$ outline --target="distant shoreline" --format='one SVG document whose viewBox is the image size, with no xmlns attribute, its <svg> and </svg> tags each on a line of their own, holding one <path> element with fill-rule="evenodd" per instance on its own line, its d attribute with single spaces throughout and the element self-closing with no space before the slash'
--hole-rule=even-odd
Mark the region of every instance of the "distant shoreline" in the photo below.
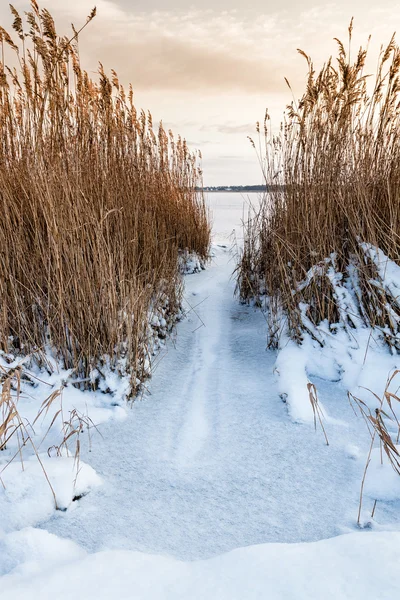
<svg viewBox="0 0 400 600">
<path fill-rule="evenodd" d="M 229 186 L 223 187 L 225 186 L 209 187 L 207 186 L 202 188 L 197 188 L 197 191 L 210 192 L 214 193 L 215 192 L 232 192 L 230 193 L 251 192 L 262 193 L 267 191 L 267 186 Z"/>
<path fill-rule="evenodd" d="M 261 193 L 268 190 L 221 190 L 203 189 L 205 190 L 198 190 L 207 193 Z"/>
</svg>

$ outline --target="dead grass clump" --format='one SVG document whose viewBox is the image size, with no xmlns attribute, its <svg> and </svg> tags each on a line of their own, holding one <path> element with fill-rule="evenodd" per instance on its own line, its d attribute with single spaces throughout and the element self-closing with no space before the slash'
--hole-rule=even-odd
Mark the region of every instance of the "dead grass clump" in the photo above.
<svg viewBox="0 0 400 600">
<path fill-rule="evenodd" d="M 400 437 L 400 424 L 396 412 L 400 398 L 397 393 L 390 392 L 391 384 L 400 372 L 399 370 L 395 370 L 387 380 L 384 392 L 380 399 L 373 391 L 368 390 L 376 400 L 378 406 L 373 412 L 363 400 L 348 392 L 349 401 L 353 407 L 353 402 L 360 413 L 366 424 L 371 438 L 371 441 L 363 476 L 361 486 L 357 524 L 361 527 L 361 515 L 365 482 L 375 443 L 379 441 L 381 464 L 383 464 L 383 453 L 386 455 L 388 463 L 392 467 L 396 474 L 400 476 L 400 449 L 398 445 Z M 375 515 L 377 500 L 375 500 L 371 517 Z M 394 428 L 395 433 L 392 433 Z"/>
<path fill-rule="evenodd" d="M 75 477 L 74 486 L 80 471 L 81 439 L 84 433 L 91 451 L 91 435 L 93 428 L 98 433 L 98 429 L 89 416 L 80 412 L 75 408 L 66 411 L 63 406 L 63 394 L 64 384 L 52 391 L 42 403 L 34 419 L 30 422 L 21 412 L 21 402 L 26 401 L 27 389 L 38 384 L 38 379 L 25 366 L 19 364 L 14 368 L 0 366 L 0 451 L 5 453 L 0 457 L 0 482 L 6 490 L 3 474 L 15 460 L 19 462 L 22 471 L 26 470 L 27 461 L 32 457 L 37 461 L 53 497 L 55 508 L 59 510 L 64 510 L 58 503 L 55 491 L 47 471 L 42 446 L 47 447 L 47 453 L 49 457 L 68 457 L 73 458 L 73 472 Z"/>
<path fill-rule="evenodd" d="M 151 114 L 135 109 L 132 88 L 125 90 L 114 71 L 108 77 L 100 63 L 97 79 L 93 81 L 79 63 L 78 35 L 95 16 L 94 10 L 79 32 L 74 29 L 70 37 L 59 37 L 50 13 L 31 0 L 31 10 L 26 15 L 26 27 L 14 7 L 14 39 L 0 27 L 0 269 L 0 350 L 27 354 L 50 347 L 77 376 L 86 378 L 109 357 L 111 368 L 121 368 L 132 375 L 132 395 L 138 382 L 146 373 L 148 337 L 148 315 L 167 298 L 169 318 L 173 318 L 180 302 L 181 287 L 178 266 L 178 249 L 187 249 L 205 258 L 208 252 L 210 228 L 202 195 L 194 190 L 201 174 L 185 141 L 160 127 L 154 132 Z"/>
<path fill-rule="evenodd" d="M 324 416 L 319 403 L 317 390 L 315 385 L 309 382 L 307 385 L 309 396 L 310 403 L 313 411 L 314 424 L 315 432 L 317 429 L 317 418 L 322 430 L 325 438 L 326 445 L 329 446 L 329 442 L 323 423 L 323 418 Z"/>
<path fill-rule="evenodd" d="M 389 259 L 400 265 L 400 78 L 400 50 L 393 37 L 388 46 L 382 49 L 374 83 L 364 74 L 367 51 L 362 47 L 353 59 L 338 39 L 338 59 L 329 58 L 319 73 L 315 72 L 311 59 L 301 51 L 309 66 L 305 93 L 298 104 L 293 102 L 277 135 L 272 135 L 268 113 L 265 117 L 263 133 L 265 140 L 265 177 L 269 190 L 258 214 L 252 217 L 246 230 L 243 256 L 238 268 L 239 291 L 243 301 L 264 293 L 274 300 L 270 304 L 286 316 L 290 335 L 300 342 L 307 322 L 315 327 L 324 320 L 331 324 L 341 322 L 348 330 L 360 322 L 381 329 L 391 345 L 400 329 L 398 296 L 385 284 L 385 265 Z M 349 29 L 349 49 L 351 43 L 352 23 Z"/>
<path fill-rule="evenodd" d="M 0 383 L 1 387 L 0 404 L 0 451 L 7 451 L 7 444 L 12 442 L 14 454 L 10 455 L 8 460 L 4 466 L 0 469 L 0 483 L 5 487 L 1 476 L 4 471 L 17 457 L 21 463 L 22 471 L 24 468 L 23 449 L 29 444 L 39 464 L 51 491 L 54 501 L 56 510 L 58 507 L 56 496 L 43 464 L 34 440 L 34 432 L 32 427 L 20 414 L 18 408 L 21 392 L 21 377 L 22 369 L 20 365 L 13 369 L 0 368 Z"/>
</svg>

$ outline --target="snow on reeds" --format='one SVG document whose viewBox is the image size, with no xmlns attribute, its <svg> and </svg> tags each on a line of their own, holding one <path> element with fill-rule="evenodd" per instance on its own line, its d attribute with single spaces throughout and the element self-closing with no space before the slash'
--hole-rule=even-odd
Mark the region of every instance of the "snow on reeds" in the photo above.
<svg viewBox="0 0 400 600">
<path fill-rule="evenodd" d="M 394 39 L 381 52 L 375 79 L 364 74 L 367 51 L 361 48 L 356 55 L 350 54 L 352 23 L 349 28 L 349 50 L 338 40 L 338 59 L 329 58 L 319 73 L 315 72 L 311 58 L 301 51 L 309 66 L 306 88 L 300 102 L 289 105 L 278 135 L 272 135 L 268 113 L 264 120 L 265 150 L 265 181 L 270 187 L 258 213 L 250 215 L 246 229 L 243 255 L 238 270 L 240 296 L 245 301 L 264 294 L 269 298 L 270 342 L 277 345 L 283 326 L 295 341 L 301 341 L 306 330 L 319 344 L 324 345 L 326 336 L 319 331 L 319 324 L 328 322 L 334 334 L 338 323 L 350 333 L 361 324 L 377 329 L 389 345 L 399 348 L 400 314 L 400 280 L 387 283 L 388 270 L 399 270 L 400 252 L 400 80 L 400 50 Z"/>
<path fill-rule="evenodd" d="M 61 361 L 63 368 L 74 369 L 76 375 L 95 385 L 104 365 L 124 371 L 131 375 L 131 394 L 148 369 L 149 339 L 149 318 L 159 307 L 166 319 L 172 319 L 180 304 L 181 283 L 178 266 L 179 252 L 193 252 L 203 259 L 208 255 L 210 228 L 203 198 L 195 189 L 201 175 L 194 155 L 189 152 L 185 141 L 160 127 L 155 132 L 150 113 L 135 110 L 132 88 L 124 89 L 114 71 L 108 77 L 101 64 L 94 80 L 81 68 L 78 47 L 79 34 L 95 16 L 95 9 L 80 30 L 73 30 L 70 36 L 59 37 L 50 13 L 31 0 L 31 9 L 26 15 L 26 23 L 14 8 L 13 36 L 0 27 L 0 347 L 2 351 L 25 355 L 50 349 Z"/>
</svg>

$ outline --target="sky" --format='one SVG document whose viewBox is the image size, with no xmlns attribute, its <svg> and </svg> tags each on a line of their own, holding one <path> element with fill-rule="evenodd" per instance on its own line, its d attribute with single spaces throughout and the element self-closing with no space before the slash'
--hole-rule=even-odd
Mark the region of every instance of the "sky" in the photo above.
<svg viewBox="0 0 400 600">
<path fill-rule="evenodd" d="M 387 42 L 400 23 L 400 3 L 393 0 L 339 0 L 329 3 L 312 0 L 283 0 L 272 2 L 265 0 L 204 0 L 200 3 L 181 0 L 41 0 L 39 5 L 49 9 L 55 18 L 59 34 L 69 33 L 71 21 L 76 26 L 82 25 L 93 6 L 97 5 L 97 16 L 80 37 L 82 66 L 94 75 L 100 60 L 108 71 L 111 67 L 118 72 L 121 83 L 134 85 L 136 107 L 151 111 L 155 124 L 161 119 L 166 127 L 185 137 L 191 148 L 201 150 L 205 185 L 241 185 L 262 183 L 262 175 L 257 156 L 247 137 L 256 137 L 255 124 L 263 119 L 267 107 L 271 115 L 273 127 L 278 128 L 286 105 L 301 96 L 307 72 L 305 60 L 297 52 L 297 47 L 307 51 L 318 68 L 335 50 L 334 36 L 347 41 L 347 29 L 350 19 L 354 16 L 353 52 L 371 36 L 369 69 L 373 72 L 381 43 Z M 0 0 L 0 24 L 10 31 L 11 20 L 7 0 Z M 14 0 L 13 4 L 20 11 L 29 10 L 29 0 Z M 292 91 L 286 85 L 284 77 L 290 80 Z"/>
</svg>

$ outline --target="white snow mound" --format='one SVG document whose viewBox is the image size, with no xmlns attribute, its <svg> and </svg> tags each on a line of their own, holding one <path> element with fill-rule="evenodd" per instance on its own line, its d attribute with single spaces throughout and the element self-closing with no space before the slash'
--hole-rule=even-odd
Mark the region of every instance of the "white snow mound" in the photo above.
<svg viewBox="0 0 400 600">
<path fill-rule="evenodd" d="M 58 560 L 52 559 L 50 571 L 47 560 L 45 570 L 36 573 L 39 564 L 30 562 L 29 568 L 20 563 L 13 573 L 3 577 L 1 581 L 2 597 L 17 600 L 68 600 L 76 594 L 85 600 L 177 600 L 285 600 L 390 600 L 398 596 L 398 581 L 400 533 L 355 533 L 308 544 L 268 544 L 243 548 L 203 561 L 181 562 L 171 558 L 129 551 L 109 551 L 83 556 L 71 542 L 60 541 L 42 532 L 40 538 L 35 539 L 35 550 L 41 556 L 49 554 L 44 547 L 48 545 L 59 554 Z M 26 536 L 32 550 L 32 530 L 20 535 L 20 545 L 26 544 Z M 17 539 L 13 536 L 13 550 L 15 561 Z M 27 551 L 21 547 L 21 554 L 26 558 Z"/>
</svg>

